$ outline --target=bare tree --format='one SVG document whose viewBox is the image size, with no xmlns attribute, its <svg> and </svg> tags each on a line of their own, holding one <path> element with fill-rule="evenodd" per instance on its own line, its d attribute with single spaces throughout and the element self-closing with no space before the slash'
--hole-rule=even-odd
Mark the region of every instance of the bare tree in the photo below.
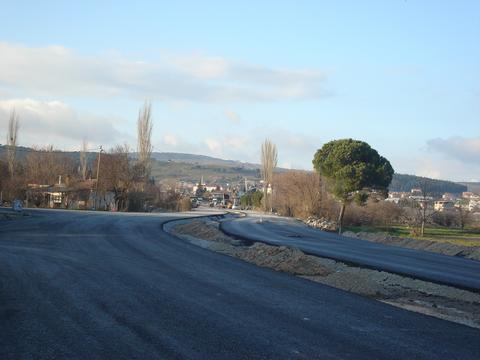
<svg viewBox="0 0 480 360">
<path fill-rule="evenodd" d="M 461 201 L 458 207 L 456 208 L 457 222 L 462 231 L 464 231 L 465 227 L 471 223 L 472 219 L 472 213 L 468 210 L 468 205 L 465 201 Z"/>
<path fill-rule="evenodd" d="M 87 172 L 87 144 L 88 146 L 86 139 L 83 139 L 82 143 L 82 147 L 80 153 L 80 166 L 81 176 L 83 180 L 86 180 Z"/>
<path fill-rule="evenodd" d="M 125 211 L 130 207 L 129 204 L 131 202 L 133 195 L 139 195 L 137 190 L 135 184 L 139 182 L 142 176 L 141 171 L 144 169 L 139 169 L 138 164 L 133 164 L 129 157 L 130 150 L 127 144 L 116 146 L 108 152 L 102 154 L 100 163 L 97 159 L 94 164 L 100 171 L 100 175 L 98 183 L 98 190 L 99 196 L 103 196 L 109 191 L 114 192 L 115 208 L 120 211 Z M 141 201 L 145 196 L 142 195 Z"/>
<path fill-rule="evenodd" d="M 266 211 L 268 206 L 267 193 L 267 189 L 269 184 L 271 185 L 273 181 L 273 171 L 277 165 L 278 159 L 278 155 L 276 146 L 269 139 L 265 139 L 261 147 L 261 172 L 264 183 L 263 185 L 264 197 L 264 207 Z"/>
<path fill-rule="evenodd" d="M 151 104 L 149 101 L 145 101 L 144 106 L 140 109 L 137 124 L 137 144 L 138 160 L 139 164 L 143 167 L 144 171 L 145 180 L 149 180 L 151 168 L 150 160 L 153 147 L 151 143 L 151 136 L 153 128 L 153 124 L 151 114 Z"/>
<path fill-rule="evenodd" d="M 7 140 L 7 160 L 9 171 L 11 177 L 13 179 L 16 166 L 16 149 L 18 137 L 19 121 L 19 117 L 14 108 L 10 114 L 8 129 Z"/>
<path fill-rule="evenodd" d="M 42 148 L 38 148 L 34 146 L 32 151 L 27 154 L 24 161 L 25 175 L 25 179 L 27 183 L 42 184 L 47 184 L 51 185 L 56 183 L 61 175 L 62 177 L 62 181 L 67 182 L 72 181 L 71 177 L 75 172 L 76 167 L 74 161 L 64 153 L 54 149 L 53 145 L 49 145 Z"/>
<path fill-rule="evenodd" d="M 283 215 L 304 218 L 314 215 L 317 216 L 324 213 L 323 208 L 327 203 L 326 195 L 324 191 L 322 193 L 322 180 L 318 173 L 303 171 L 291 171 L 274 175 L 274 180 L 275 194 L 273 194 L 272 201 L 276 210 Z"/>
<path fill-rule="evenodd" d="M 420 227 L 420 233 L 418 234 L 416 228 L 412 229 L 415 236 L 420 235 L 422 238 L 425 234 L 425 228 L 428 223 L 431 222 L 438 212 L 434 209 L 433 202 L 433 195 L 430 191 L 431 186 L 427 179 L 423 178 L 418 183 L 418 188 L 420 189 L 421 195 L 419 198 L 413 199 L 407 201 L 407 208 L 404 214 L 404 220 L 408 223 L 410 223 L 414 226 Z"/>
</svg>

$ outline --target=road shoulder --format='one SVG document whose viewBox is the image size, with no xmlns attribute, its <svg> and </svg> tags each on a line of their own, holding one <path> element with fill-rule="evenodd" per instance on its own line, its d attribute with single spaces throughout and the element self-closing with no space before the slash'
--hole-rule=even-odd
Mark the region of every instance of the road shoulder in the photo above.
<svg viewBox="0 0 480 360">
<path fill-rule="evenodd" d="M 203 218 L 178 221 L 170 223 L 166 230 L 172 234 L 195 245 L 249 262 L 261 266 L 284 272 L 310 280 L 377 300 L 395 306 L 473 327 L 480 328 L 480 294 L 444 285 L 440 285 L 387 272 L 368 269 L 354 266 L 330 259 L 305 254 L 297 248 L 281 246 L 275 246 L 254 242 L 247 242 L 227 236 L 219 228 L 221 218 Z"/>
</svg>

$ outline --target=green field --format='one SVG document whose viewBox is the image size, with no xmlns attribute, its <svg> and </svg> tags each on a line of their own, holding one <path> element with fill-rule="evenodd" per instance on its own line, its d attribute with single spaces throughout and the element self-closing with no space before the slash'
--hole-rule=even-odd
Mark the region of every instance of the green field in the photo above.
<svg viewBox="0 0 480 360">
<path fill-rule="evenodd" d="M 466 229 L 462 231 L 461 229 L 438 227 L 429 227 L 425 228 L 425 237 L 415 236 L 411 228 L 404 226 L 380 227 L 364 226 L 362 227 L 346 227 L 344 231 L 351 231 L 355 233 L 362 232 L 385 233 L 394 236 L 405 238 L 412 238 L 418 240 L 428 240 L 440 242 L 446 242 L 458 245 L 469 246 L 480 246 L 480 229 Z M 421 232 L 417 228 L 416 233 Z"/>
</svg>

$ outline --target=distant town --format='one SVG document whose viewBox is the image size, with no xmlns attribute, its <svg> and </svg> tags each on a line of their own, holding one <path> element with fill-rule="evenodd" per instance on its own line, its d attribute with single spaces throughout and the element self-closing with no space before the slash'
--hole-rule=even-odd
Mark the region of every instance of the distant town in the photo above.
<svg viewBox="0 0 480 360">
<path fill-rule="evenodd" d="M 398 204 L 405 200 L 412 200 L 421 203 L 427 201 L 433 204 L 434 211 L 444 211 L 453 210 L 457 208 L 463 208 L 468 211 L 473 212 L 480 212 L 480 195 L 469 191 L 462 192 L 461 194 L 447 193 L 442 194 L 441 197 L 433 196 L 426 194 L 424 194 L 420 188 L 414 188 L 409 192 L 390 192 L 386 201 L 392 202 Z"/>
</svg>

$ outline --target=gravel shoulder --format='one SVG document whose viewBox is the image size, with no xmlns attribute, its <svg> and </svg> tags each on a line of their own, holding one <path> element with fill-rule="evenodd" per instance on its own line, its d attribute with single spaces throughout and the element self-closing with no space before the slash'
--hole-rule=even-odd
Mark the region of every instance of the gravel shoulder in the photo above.
<svg viewBox="0 0 480 360">
<path fill-rule="evenodd" d="M 480 294 L 448 286 L 431 283 L 382 271 L 378 271 L 349 265 L 338 261 L 305 254 L 296 248 L 281 246 L 275 246 L 254 242 L 250 243 L 229 237 L 219 230 L 220 219 L 205 218 L 194 220 L 184 220 L 167 224 L 166 230 L 178 237 L 198 246 L 241 259 L 260 266 L 270 268 L 364 296 L 412 311 L 418 312 L 480 329 Z"/>
<path fill-rule="evenodd" d="M 362 232 L 356 233 L 348 231 L 341 234 L 344 236 L 390 245 L 438 253 L 446 255 L 463 257 L 474 260 L 480 260 L 480 247 L 474 246 L 465 246 L 452 244 L 447 242 L 443 242 L 428 240 L 420 240 L 408 238 L 395 237 L 384 233 L 376 233 Z"/>
</svg>

